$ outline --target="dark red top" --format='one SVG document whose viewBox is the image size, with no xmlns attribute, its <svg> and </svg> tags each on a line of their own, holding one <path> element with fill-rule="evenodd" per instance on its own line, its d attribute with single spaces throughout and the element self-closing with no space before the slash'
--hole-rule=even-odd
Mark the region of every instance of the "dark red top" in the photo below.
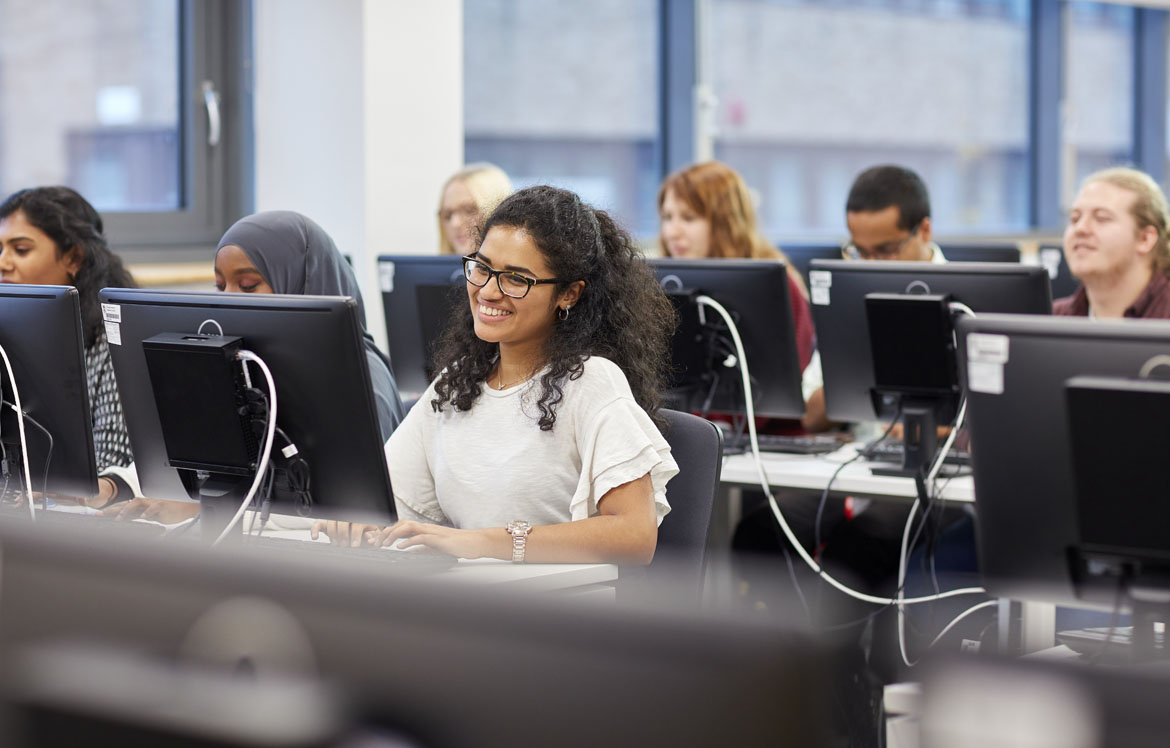
<svg viewBox="0 0 1170 748">
<path fill-rule="evenodd" d="M 813 353 L 815 342 L 815 335 L 809 303 L 792 275 L 788 275 L 788 281 L 800 367 L 802 371 L 808 366 Z"/>
<path fill-rule="evenodd" d="M 1127 318 L 1170 319 L 1170 277 L 1160 271 L 1155 271 L 1149 283 L 1140 295 L 1125 311 L 1123 316 Z M 1052 314 L 1062 316 L 1089 316 L 1089 301 L 1083 283 L 1073 295 L 1054 301 Z"/>
</svg>

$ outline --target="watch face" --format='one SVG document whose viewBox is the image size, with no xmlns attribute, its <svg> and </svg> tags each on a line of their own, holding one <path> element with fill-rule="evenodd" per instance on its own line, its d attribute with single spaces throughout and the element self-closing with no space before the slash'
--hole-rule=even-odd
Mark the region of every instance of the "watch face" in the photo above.
<svg viewBox="0 0 1170 748">
<path fill-rule="evenodd" d="M 529 522 L 521 520 L 512 520 L 506 527 L 507 531 L 512 534 L 526 534 L 531 530 L 531 525 Z"/>
</svg>

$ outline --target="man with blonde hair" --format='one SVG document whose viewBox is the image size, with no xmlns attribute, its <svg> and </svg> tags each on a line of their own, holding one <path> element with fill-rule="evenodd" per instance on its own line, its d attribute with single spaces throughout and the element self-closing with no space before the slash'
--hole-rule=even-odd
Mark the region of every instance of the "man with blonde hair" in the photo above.
<svg viewBox="0 0 1170 748">
<path fill-rule="evenodd" d="M 1170 214 L 1165 195 L 1151 177 L 1135 169 L 1119 167 L 1096 172 L 1085 180 L 1070 210 L 1064 237 L 1064 255 L 1072 273 L 1082 284 L 1073 295 L 1054 302 L 1053 314 L 1102 318 L 1170 318 L 1170 248 L 1167 237 Z"/>
</svg>

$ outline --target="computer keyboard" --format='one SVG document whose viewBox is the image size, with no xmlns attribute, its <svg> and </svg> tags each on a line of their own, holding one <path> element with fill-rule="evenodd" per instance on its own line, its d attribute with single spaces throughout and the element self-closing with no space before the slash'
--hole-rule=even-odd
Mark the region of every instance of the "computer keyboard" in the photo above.
<svg viewBox="0 0 1170 748">
<path fill-rule="evenodd" d="M 1061 631 L 1056 633 L 1057 641 L 1077 653 L 1088 656 L 1100 656 L 1108 640 L 1107 655 L 1112 656 L 1127 655 L 1133 643 L 1131 626 L 1120 626 L 1112 629 L 1108 627 L 1099 627 Z M 1164 641 L 1164 631 L 1155 629 L 1153 633 L 1155 647 L 1162 648 Z"/>
<path fill-rule="evenodd" d="M 843 440 L 836 435 L 828 434 L 799 435 L 758 434 L 759 449 L 763 452 L 805 454 L 812 455 L 833 452 L 842 446 Z M 725 437 L 724 454 L 738 454 L 750 452 L 750 440 L 746 433 L 736 439 Z"/>
<path fill-rule="evenodd" d="M 884 440 L 861 450 L 864 459 L 875 462 L 902 464 L 904 456 L 904 443 L 897 440 Z M 953 448 L 947 452 L 943 464 L 959 467 L 969 467 L 971 463 L 970 452 Z"/>
<path fill-rule="evenodd" d="M 391 564 L 398 568 L 422 572 L 449 569 L 458 562 L 454 557 L 431 550 L 398 550 L 391 548 L 367 546 L 351 547 L 337 546 L 324 542 L 261 535 L 245 537 L 243 543 L 245 547 L 280 552 L 306 554 L 312 556 L 362 562 L 372 562 L 382 564 Z"/>
</svg>

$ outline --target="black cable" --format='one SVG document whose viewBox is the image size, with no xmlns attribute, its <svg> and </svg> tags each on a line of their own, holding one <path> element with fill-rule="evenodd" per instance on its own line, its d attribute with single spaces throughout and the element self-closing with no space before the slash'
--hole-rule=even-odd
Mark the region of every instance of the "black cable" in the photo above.
<svg viewBox="0 0 1170 748">
<path fill-rule="evenodd" d="M 1106 637 L 1101 646 L 1089 659 L 1090 664 L 1098 664 L 1104 656 L 1115 634 L 1120 618 L 1120 613 L 1123 602 L 1125 589 L 1125 574 L 1121 573 L 1118 578 L 1117 591 Z M 1131 646 L 1132 647 L 1136 632 L 1131 632 Z M 1135 627 L 1138 623 L 1135 619 L 1134 623 Z"/>
<path fill-rule="evenodd" d="M 47 485 L 54 443 L 53 435 L 45 427 L 29 414 L 20 412 L 10 401 L 4 400 L 2 405 L 8 405 L 21 417 L 32 424 L 42 432 L 48 440 L 48 448 L 45 461 L 44 474 L 42 485 L 42 494 L 48 495 Z"/>
<path fill-rule="evenodd" d="M 839 466 L 830 479 L 822 493 L 815 517 L 814 524 L 814 552 L 818 554 L 821 546 L 821 527 L 824 509 L 833 483 L 843 468 L 860 458 L 869 456 L 875 448 L 889 436 L 901 415 L 901 403 L 895 414 L 894 418 L 880 437 L 858 451 L 857 455 Z"/>
<path fill-rule="evenodd" d="M 813 622 L 811 610 L 796 575 L 795 566 L 791 556 L 791 550 L 786 543 L 784 538 L 780 538 L 781 545 L 791 581 L 796 592 L 806 617 L 811 624 Z"/>
</svg>

